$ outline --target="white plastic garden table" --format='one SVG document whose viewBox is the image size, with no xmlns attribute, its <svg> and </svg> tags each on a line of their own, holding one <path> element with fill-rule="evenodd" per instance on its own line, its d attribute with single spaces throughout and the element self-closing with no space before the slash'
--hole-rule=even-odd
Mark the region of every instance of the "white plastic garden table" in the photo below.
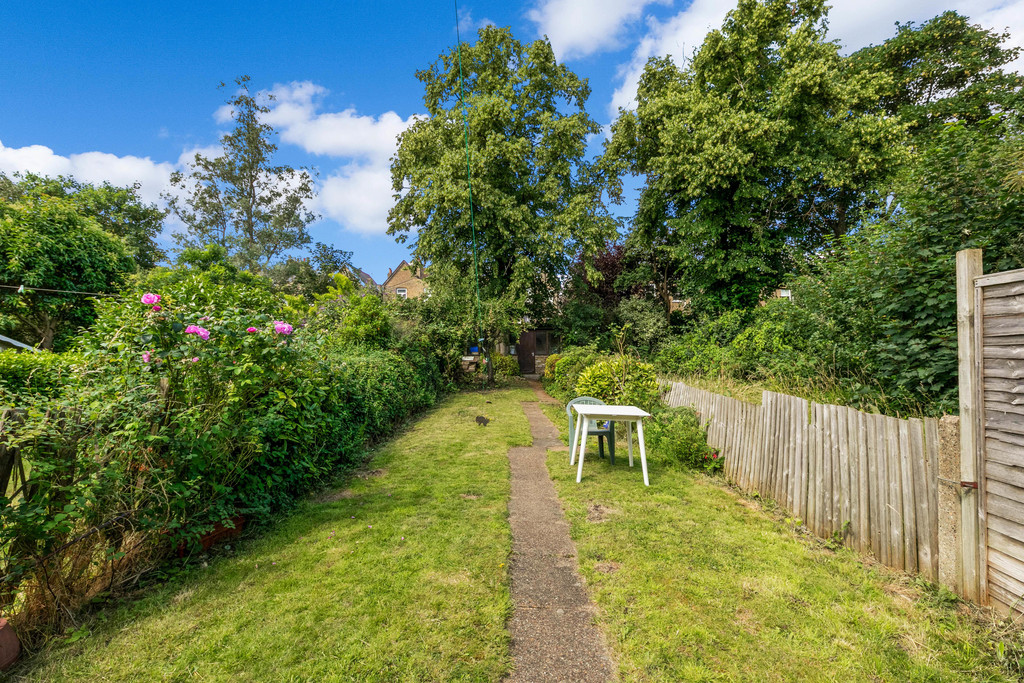
<svg viewBox="0 0 1024 683">
<path fill-rule="evenodd" d="M 577 483 L 581 482 L 586 443 L 588 436 L 588 428 L 591 420 L 609 420 L 619 422 L 627 422 L 627 439 L 629 451 L 629 466 L 633 465 L 632 425 L 636 422 L 643 476 L 645 487 L 649 485 L 642 419 L 651 415 L 636 406 L 576 404 L 571 407 L 577 412 L 577 419 L 575 432 L 576 438 L 571 447 L 571 454 L 570 465 L 574 464 L 578 445 L 579 457 Z"/>
</svg>

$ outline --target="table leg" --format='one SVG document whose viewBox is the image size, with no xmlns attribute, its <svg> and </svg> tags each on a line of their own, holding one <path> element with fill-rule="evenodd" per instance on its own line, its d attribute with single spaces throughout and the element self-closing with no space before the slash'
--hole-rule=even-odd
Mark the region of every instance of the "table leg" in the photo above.
<svg viewBox="0 0 1024 683">
<path fill-rule="evenodd" d="M 633 450 L 632 433 L 632 429 L 633 421 L 627 421 L 627 438 L 629 458 L 629 466 L 633 468 Z"/>
<path fill-rule="evenodd" d="M 581 434 L 582 420 L 581 416 L 577 414 L 575 429 L 573 431 L 573 438 L 570 447 L 571 454 L 570 465 L 571 467 L 575 462 L 576 452 Z"/>
<path fill-rule="evenodd" d="M 589 420 L 584 420 L 582 426 L 581 445 L 580 443 L 577 483 L 581 483 L 582 471 L 583 467 L 585 450 L 588 437 Z"/>
<path fill-rule="evenodd" d="M 649 482 L 646 459 L 645 446 L 642 418 L 637 420 L 638 436 L 643 475 L 645 486 L 649 486 Z"/>
</svg>

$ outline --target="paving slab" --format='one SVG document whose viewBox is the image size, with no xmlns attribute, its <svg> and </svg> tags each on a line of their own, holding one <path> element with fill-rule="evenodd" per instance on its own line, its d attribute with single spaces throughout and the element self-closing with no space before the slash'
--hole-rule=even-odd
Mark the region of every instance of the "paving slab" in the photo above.
<svg viewBox="0 0 1024 683">
<path fill-rule="evenodd" d="M 531 426 L 533 446 L 510 448 L 511 492 L 509 511 L 513 542 L 513 555 L 510 563 L 514 609 L 509 625 L 514 668 L 507 681 L 511 683 L 568 682 L 595 683 L 615 680 L 615 669 L 603 635 L 594 622 L 596 610 L 588 595 L 578 568 L 576 549 L 569 535 L 569 528 L 546 467 L 546 455 L 549 448 L 566 448 L 559 439 L 558 430 L 535 402 L 523 402 L 523 408 Z M 553 402 L 536 383 L 531 383 L 540 401 Z"/>
</svg>

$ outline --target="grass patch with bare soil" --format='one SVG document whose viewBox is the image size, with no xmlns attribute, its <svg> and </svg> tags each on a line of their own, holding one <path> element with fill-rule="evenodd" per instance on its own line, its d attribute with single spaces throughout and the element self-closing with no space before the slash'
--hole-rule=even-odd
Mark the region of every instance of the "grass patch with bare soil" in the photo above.
<svg viewBox="0 0 1024 683">
<path fill-rule="evenodd" d="M 644 488 L 638 465 L 631 470 L 624 456 L 614 464 L 588 456 L 580 485 L 565 452 L 549 451 L 548 467 L 568 518 L 579 555 L 579 562 L 624 681 L 697 681 L 720 680 L 781 681 L 873 681 L 1018 680 L 1000 655 L 997 634 L 978 620 L 976 611 L 904 573 L 891 571 L 848 550 L 833 551 L 786 520 L 724 486 L 720 480 L 665 466 L 650 452 L 650 488 Z M 546 411 L 565 436 L 564 408 L 545 406 Z"/>
<path fill-rule="evenodd" d="M 507 517 L 509 487 L 508 448 L 531 443 L 529 427 L 519 402 L 535 398 L 528 389 L 466 393 L 449 399 L 376 452 L 362 476 L 353 477 L 338 489 L 312 498 L 259 537 L 242 541 L 232 555 L 215 559 L 125 605 L 95 612 L 73 636 L 55 642 L 10 673 L 16 681 L 132 681 L 197 679 L 221 681 L 394 681 L 499 680 L 510 668 L 509 639 L 505 626 L 511 607 L 507 569 L 511 540 Z M 487 426 L 477 426 L 476 415 L 489 417 Z"/>
</svg>

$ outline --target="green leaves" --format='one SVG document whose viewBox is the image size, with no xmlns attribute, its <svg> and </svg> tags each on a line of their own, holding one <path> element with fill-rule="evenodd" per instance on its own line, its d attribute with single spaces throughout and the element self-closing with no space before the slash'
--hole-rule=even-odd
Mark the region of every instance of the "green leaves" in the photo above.
<svg viewBox="0 0 1024 683">
<path fill-rule="evenodd" d="M 175 173 L 170 177 L 174 192 L 164 194 L 171 212 L 184 223 L 186 230 L 173 236 L 184 249 L 201 249 L 210 244 L 221 246 L 243 268 L 254 271 L 264 268 L 274 259 L 291 249 L 309 244 L 311 240 L 306 228 L 318 216 L 305 208 L 305 203 L 313 197 L 313 175 L 307 169 L 271 164 L 277 146 L 271 141 L 276 131 L 260 118 L 271 110 L 249 92 L 249 76 L 243 76 L 234 81 L 240 90 L 227 101 L 235 124 L 233 130 L 221 137 L 222 155 L 210 159 L 196 152 L 189 174 Z"/>
<path fill-rule="evenodd" d="M 106 293 L 117 291 L 136 268 L 123 241 L 102 229 L 95 220 L 82 214 L 72 201 L 51 196 L 29 194 L 17 202 L 10 204 L 0 202 L 0 281 L 48 289 Z M 66 347 L 76 327 L 90 324 L 94 316 L 94 300 L 81 294 L 35 291 L 20 293 L 9 291 L 0 296 L 0 317 L 16 327 L 20 341 L 46 349 Z"/>
<path fill-rule="evenodd" d="M 481 297 L 485 300 L 505 299 L 510 289 L 527 298 L 535 313 L 540 314 L 574 253 L 594 254 L 615 229 L 599 198 L 609 182 L 603 170 L 583 160 L 588 136 L 600 132 L 600 126 L 583 109 L 590 92 L 587 83 L 556 60 L 546 39 L 523 45 L 506 29 L 481 28 L 476 44 L 462 46 L 468 125 L 468 153 L 465 143 L 457 51 L 443 54 L 436 63 L 416 75 L 423 82 L 429 118 L 417 122 L 403 133 L 391 169 L 397 202 L 389 215 L 389 233 L 403 242 L 407 233 L 413 234 L 416 259 L 432 268 L 449 263 L 465 278 L 474 271 L 474 242 L 479 264 Z M 467 154 L 472 184 L 472 221 L 467 174 Z"/>
<path fill-rule="evenodd" d="M 874 112 L 883 75 L 873 74 L 851 78 L 836 45 L 825 40 L 825 5 L 818 0 L 794 4 L 783 0 L 742 0 L 720 29 L 712 32 L 685 68 L 676 67 L 668 57 L 650 60 L 639 85 L 636 113 L 622 113 L 606 150 L 607 164 L 647 177 L 635 226 L 671 246 L 675 269 L 685 273 L 678 292 L 696 311 L 751 306 L 778 284 L 800 256 L 819 249 L 830 236 L 842 234 L 855 224 L 871 187 L 899 164 L 904 157 L 902 124 Z"/>
</svg>

